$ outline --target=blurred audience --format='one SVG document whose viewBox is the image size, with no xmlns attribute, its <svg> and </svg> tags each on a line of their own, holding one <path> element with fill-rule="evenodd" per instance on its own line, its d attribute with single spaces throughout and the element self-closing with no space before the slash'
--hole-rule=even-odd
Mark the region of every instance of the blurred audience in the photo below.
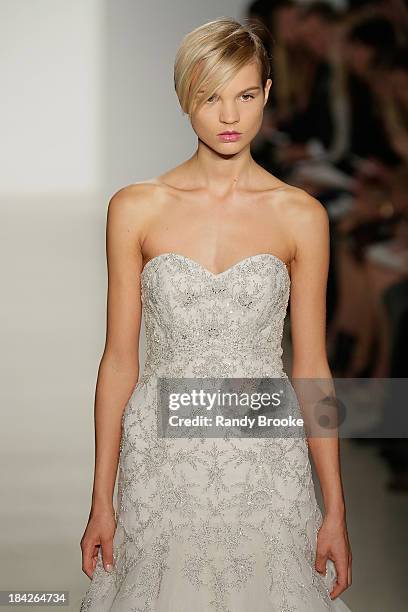
<svg viewBox="0 0 408 612">
<path fill-rule="evenodd" d="M 331 253 L 327 297 L 328 354 L 333 377 L 407 379 L 408 363 L 408 96 L 408 6 L 403 0 L 352 0 L 340 3 L 326 1 L 310 2 L 290 0 L 257 0 L 248 7 L 248 18 L 262 24 L 273 65 L 271 94 L 266 107 L 263 126 L 254 144 L 253 154 L 255 159 L 279 178 L 305 189 L 319 199 L 327 209 L 331 226 Z M 370 438 L 354 439 L 377 444 L 390 469 L 389 487 L 395 491 L 408 491 L 408 442 L 406 429 L 403 438 L 384 437 L 385 419 Z"/>
</svg>

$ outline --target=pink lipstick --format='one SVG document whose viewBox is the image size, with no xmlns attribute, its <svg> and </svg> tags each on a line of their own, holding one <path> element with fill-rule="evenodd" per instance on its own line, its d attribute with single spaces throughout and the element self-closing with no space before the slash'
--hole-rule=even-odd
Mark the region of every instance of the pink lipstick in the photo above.
<svg viewBox="0 0 408 612">
<path fill-rule="evenodd" d="M 233 142 L 237 141 L 240 137 L 241 133 L 234 131 L 226 131 L 218 134 L 219 139 L 223 141 L 224 142 Z"/>
</svg>

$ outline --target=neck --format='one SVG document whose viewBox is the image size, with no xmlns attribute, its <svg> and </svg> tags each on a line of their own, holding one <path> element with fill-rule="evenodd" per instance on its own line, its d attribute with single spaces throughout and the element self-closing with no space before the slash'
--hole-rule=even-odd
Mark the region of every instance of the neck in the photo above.
<svg viewBox="0 0 408 612">
<path fill-rule="evenodd" d="M 237 190 L 241 188 L 249 187 L 254 172 L 257 165 L 251 155 L 249 145 L 236 154 L 224 155 L 219 153 L 210 148 L 201 141 L 199 141 L 198 148 L 188 163 L 189 167 L 189 171 L 196 175 L 201 186 L 216 196 L 225 197 Z"/>
</svg>

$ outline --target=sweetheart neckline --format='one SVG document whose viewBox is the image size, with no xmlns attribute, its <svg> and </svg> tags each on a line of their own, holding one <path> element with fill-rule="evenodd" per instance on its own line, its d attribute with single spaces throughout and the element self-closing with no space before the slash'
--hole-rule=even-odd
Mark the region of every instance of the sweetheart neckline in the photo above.
<svg viewBox="0 0 408 612">
<path fill-rule="evenodd" d="M 151 258 L 144 266 L 141 272 L 141 277 L 143 277 L 144 273 L 151 263 L 164 257 L 173 256 L 180 258 L 194 265 L 213 278 L 216 279 L 221 277 L 232 271 L 241 265 L 253 259 L 264 257 L 269 257 L 278 262 L 285 271 L 288 280 L 291 281 L 290 274 L 284 261 L 279 257 L 273 254 L 267 253 L 260 253 L 248 256 L 238 261 L 234 264 L 226 269 L 218 273 L 213 272 L 195 260 L 187 256 L 174 252 L 165 252 Z"/>
</svg>

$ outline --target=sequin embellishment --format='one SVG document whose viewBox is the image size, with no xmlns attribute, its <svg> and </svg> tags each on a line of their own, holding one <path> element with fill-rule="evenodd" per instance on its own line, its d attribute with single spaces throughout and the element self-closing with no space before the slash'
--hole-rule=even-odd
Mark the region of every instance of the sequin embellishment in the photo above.
<svg viewBox="0 0 408 612">
<path fill-rule="evenodd" d="M 329 563 L 326 576 L 320 576 L 314 568 L 316 539 L 322 516 L 316 500 L 307 445 L 305 439 L 259 438 L 159 438 L 156 426 L 156 377 L 287 377 L 282 365 L 282 334 L 290 293 L 290 277 L 284 262 L 272 255 L 262 254 L 246 258 L 220 274 L 212 273 L 193 260 L 175 253 L 165 253 L 148 261 L 141 275 L 141 290 L 146 336 L 145 367 L 123 413 L 116 510 L 117 526 L 113 542 L 114 568 L 110 574 L 104 571 L 100 553 L 94 574 L 81 604 L 80 612 L 290 612 L 348 611 L 347 606 L 339 599 L 332 601 L 328 595 L 335 572 Z"/>
</svg>

